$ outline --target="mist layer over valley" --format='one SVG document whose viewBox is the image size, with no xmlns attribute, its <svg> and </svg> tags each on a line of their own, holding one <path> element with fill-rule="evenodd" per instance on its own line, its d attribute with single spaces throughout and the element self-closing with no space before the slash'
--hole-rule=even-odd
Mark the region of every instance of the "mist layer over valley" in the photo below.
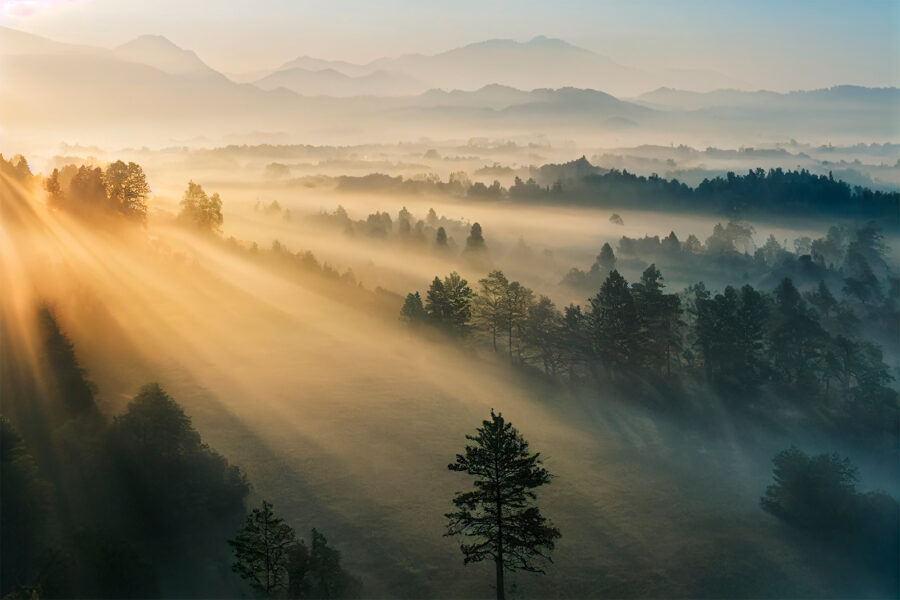
<svg viewBox="0 0 900 600">
<path fill-rule="evenodd" d="M 713 69 L 636 68 L 558 38 L 490 39 L 439 52 L 357 62 L 300 56 L 273 68 L 223 74 L 160 35 L 145 35 L 114 47 L 68 44 L 3 26 L 0 30 L 0 407 L 3 451 L 0 595 L 5 597 L 558 598 L 895 597 L 898 592 L 900 305 L 900 91 L 842 84 L 806 91 L 761 92 Z"/>
</svg>

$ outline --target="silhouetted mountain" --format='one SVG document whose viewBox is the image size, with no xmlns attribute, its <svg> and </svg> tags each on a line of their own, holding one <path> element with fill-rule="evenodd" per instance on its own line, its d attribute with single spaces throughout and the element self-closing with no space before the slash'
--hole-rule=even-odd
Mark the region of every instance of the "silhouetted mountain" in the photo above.
<svg viewBox="0 0 900 600">
<path fill-rule="evenodd" d="M 789 108 L 793 107 L 810 108 L 813 104 L 850 107 L 881 107 L 900 106 L 900 88 L 869 88 L 849 85 L 808 91 L 794 91 L 787 93 L 780 93 L 762 90 L 749 92 L 731 89 L 726 89 L 703 93 L 665 88 L 660 88 L 642 95 L 634 101 L 655 108 L 681 110 L 695 110 L 724 107 L 743 108 Z"/>
<path fill-rule="evenodd" d="M 111 51 L 112 56 L 122 60 L 150 66 L 168 74 L 199 79 L 226 79 L 223 75 L 208 66 L 192 51 L 182 49 L 163 36 L 149 35 L 143 35 L 116 48 Z"/>
<path fill-rule="evenodd" d="M 384 57 L 365 64 L 356 64 L 343 61 L 330 61 L 304 56 L 287 63 L 273 72 L 296 68 L 312 71 L 331 69 L 348 76 L 357 77 L 381 70 L 402 73 L 424 84 L 420 91 L 430 88 L 471 90 L 494 84 L 522 89 L 574 87 L 600 89 L 620 95 L 638 93 L 653 86 L 671 82 L 688 88 L 709 89 L 737 83 L 721 74 L 706 70 L 662 70 L 658 72 L 647 72 L 621 65 L 607 57 L 573 45 L 563 40 L 538 36 L 526 42 L 503 39 L 486 40 L 433 55 L 411 54 L 393 58 Z"/>
<path fill-rule="evenodd" d="M 409 95 L 417 93 L 423 87 L 421 83 L 401 73 L 391 72 L 379 70 L 364 76 L 352 77 L 331 69 L 316 71 L 296 67 L 275 72 L 255 82 L 254 85 L 267 90 L 282 87 L 304 95 L 343 96 L 367 96 L 371 95 L 384 96 Z"/>
<path fill-rule="evenodd" d="M 0 26 L 0 56 L 6 56 L 30 54 L 87 54 L 104 52 L 104 49 L 89 46 L 61 43 L 43 37 L 6 27 Z"/>
<path fill-rule="evenodd" d="M 351 77 L 357 77 L 371 73 L 373 69 L 366 65 L 361 65 L 345 61 L 333 60 L 325 60 L 308 56 L 301 56 L 285 63 L 273 71 L 276 72 L 295 68 L 299 68 L 311 71 L 320 71 L 326 69 L 332 69 L 338 72 Z"/>
</svg>

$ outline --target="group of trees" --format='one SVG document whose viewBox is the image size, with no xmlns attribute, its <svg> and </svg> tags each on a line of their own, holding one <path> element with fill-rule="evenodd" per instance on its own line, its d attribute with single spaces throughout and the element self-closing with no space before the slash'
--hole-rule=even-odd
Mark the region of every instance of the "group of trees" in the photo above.
<svg viewBox="0 0 900 600">
<path fill-rule="evenodd" d="M 345 209 L 339 205 L 334 211 L 321 213 L 313 217 L 317 222 L 323 222 L 340 228 L 346 234 L 352 236 L 363 235 L 377 239 L 390 240 L 413 246 L 430 246 L 437 254 L 450 254 L 462 252 L 468 257 L 476 259 L 484 254 L 487 249 L 480 223 L 469 224 L 463 221 L 450 219 L 438 215 L 432 207 L 423 219 L 416 218 L 410 211 L 403 207 L 394 219 L 388 212 L 377 211 L 368 215 L 365 220 L 352 220 Z M 464 245 L 461 246 L 457 239 L 465 239 Z"/>
<path fill-rule="evenodd" d="M 858 469 L 848 460 L 835 453 L 810 456 L 793 446 L 774 456 L 774 483 L 769 486 L 760 500 L 762 508 L 802 534 L 843 556 L 849 571 L 869 571 L 883 587 L 878 593 L 895 594 L 900 580 L 898 565 L 900 558 L 900 507 L 895 499 L 883 491 L 858 492 L 856 488 L 859 480 Z M 843 572 L 842 577 L 853 579 Z"/>
<path fill-rule="evenodd" d="M 457 272 L 431 282 L 424 304 L 418 292 L 408 294 L 401 310 L 401 319 L 415 326 L 430 325 L 454 336 L 486 341 L 494 352 L 503 352 L 515 364 L 537 367 L 550 376 L 565 377 L 574 382 L 605 382 L 626 385 L 637 377 L 655 381 L 656 385 L 677 388 L 685 381 L 703 382 L 724 395 L 735 408 L 760 405 L 754 399 L 763 387 L 808 415 L 828 416 L 828 421 L 868 442 L 896 447 L 895 431 L 900 415 L 896 391 L 890 387 L 892 377 L 877 345 L 849 334 L 829 332 L 827 314 L 829 290 L 824 284 L 805 297 L 789 278 L 782 279 L 771 295 L 747 285 L 739 289 L 729 286 L 714 295 L 700 282 L 681 294 L 667 293 L 660 270 L 650 264 L 632 285 L 614 268 L 587 303 L 558 309 L 548 297 L 540 296 L 496 270 L 480 281 L 477 294 Z"/>
<path fill-rule="evenodd" d="M 107 421 L 95 402 L 96 386 L 88 380 L 73 347 L 51 311 L 43 307 L 38 316 L 38 362 L 26 364 L 21 352 L 0 353 L 0 381 L 5 416 L 0 416 L 0 568 L 0 594 L 4 597 L 228 597 L 240 594 L 237 578 L 229 577 L 227 539 L 243 519 L 250 485 L 242 471 L 204 443 L 182 408 L 156 383 L 143 386 L 121 415 Z M 336 565 L 337 557 L 317 533 L 309 556 Z M 342 597 L 308 584 L 301 597 L 330 598 Z M 9 326 L 0 328 L 4 348 L 18 345 Z"/>
<path fill-rule="evenodd" d="M 49 205 L 83 216 L 95 214 L 117 214 L 134 221 L 144 223 L 147 217 L 147 204 L 146 199 L 150 191 L 145 175 L 141 166 L 133 162 L 126 163 L 120 160 L 108 165 L 105 170 L 98 167 L 67 165 L 61 169 L 55 168 L 44 181 L 44 187 L 47 193 Z"/>
<path fill-rule="evenodd" d="M 4 567 L 0 576 L 0 592 L 53 597 L 128 597 L 209 593 L 228 594 L 233 590 L 220 579 L 227 558 L 223 540 L 241 517 L 249 485 L 243 473 L 204 443 L 181 408 L 155 383 L 143 387 L 122 414 L 109 423 L 101 414 L 94 400 L 95 386 L 87 380 L 71 345 L 50 311 L 44 308 L 38 317 L 41 343 L 38 371 L 34 374 L 4 352 L 2 378 L 4 409 L 11 419 L 3 422 L 3 444 L 11 450 L 2 454 L 2 542 Z"/>
<path fill-rule="evenodd" d="M 236 557 L 231 568 L 248 582 L 252 588 L 265 597 L 299 599 L 313 598 L 322 599 L 357 598 L 361 591 L 362 585 L 360 581 L 345 571 L 340 564 L 340 552 L 329 546 L 325 537 L 313 527 L 311 534 L 311 542 L 309 546 L 302 540 L 297 539 L 294 530 L 275 514 L 271 503 L 263 501 L 260 508 L 254 508 L 234 538 L 228 541 Z"/>
<path fill-rule="evenodd" d="M 83 216 L 106 214 L 117 214 L 142 224 L 146 223 L 148 214 L 147 197 L 151 191 L 144 172 L 139 164 L 119 160 L 110 164 L 104 169 L 98 167 L 67 165 L 61 169 L 55 168 L 43 182 L 49 206 Z M 217 192 L 209 196 L 199 184 L 190 181 L 181 201 L 177 222 L 202 232 L 220 233 L 223 224 L 222 201 Z M 20 158 L 16 173 L 27 168 L 27 162 Z"/>
</svg>

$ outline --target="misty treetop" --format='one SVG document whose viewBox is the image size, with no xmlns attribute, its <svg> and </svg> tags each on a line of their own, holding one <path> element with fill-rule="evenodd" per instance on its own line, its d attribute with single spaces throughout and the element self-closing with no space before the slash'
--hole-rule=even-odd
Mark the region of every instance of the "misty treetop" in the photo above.
<svg viewBox="0 0 900 600">
<path fill-rule="evenodd" d="M 361 177 L 344 176 L 337 178 L 337 190 L 349 192 L 358 191 L 413 194 L 440 193 L 483 199 L 509 199 L 522 202 L 583 205 L 593 207 L 695 212 L 736 217 L 791 215 L 795 216 L 816 215 L 880 220 L 891 231 L 900 227 L 900 192 L 875 190 L 862 186 L 853 186 L 830 175 L 817 175 L 805 169 L 786 170 L 782 168 L 750 169 L 743 175 L 732 172 L 703 181 L 694 188 L 676 179 L 667 179 L 655 174 L 644 176 L 621 170 L 596 168 L 583 158 L 560 165 L 545 165 L 534 175 L 540 179 L 556 177 L 544 185 L 532 177 L 524 180 L 516 176 L 512 185 L 505 189 L 496 180 L 492 186 L 469 182 L 467 177 L 451 176 L 445 184 L 436 178 L 405 179 L 400 176 L 373 174 Z"/>
<path fill-rule="evenodd" d="M 478 282 L 477 293 L 457 273 L 432 281 L 424 306 L 418 291 L 408 295 L 400 319 L 411 324 L 431 325 L 469 344 L 484 344 L 491 352 L 507 356 L 510 363 L 579 385 L 617 385 L 633 394 L 634 381 L 646 381 L 661 394 L 679 396 L 685 384 L 708 386 L 734 409 L 759 413 L 787 405 L 812 422 L 862 443 L 896 452 L 900 406 L 890 370 L 878 345 L 844 328 L 844 321 L 834 319 L 836 302 L 825 284 L 803 295 L 790 278 L 783 278 L 769 294 L 746 284 L 740 288 L 728 286 L 720 293 L 711 293 L 701 282 L 678 294 L 667 291 L 663 275 L 652 263 L 632 285 L 615 268 L 608 272 L 598 291 L 583 304 L 558 309 L 549 297 L 541 296 L 495 269 Z"/>
<path fill-rule="evenodd" d="M 222 210 L 222 201 L 218 193 L 208 195 L 201 185 L 190 181 L 180 203 L 180 211 L 177 217 L 178 221 L 194 228 L 199 231 L 209 233 L 219 233 L 224 221 Z"/>
<path fill-rule="evenodd" d="M 44 181 L 44 187 L 49 205 L 82 216 L 105 214 L 117 214 L 140 223 L 146 223 L 148 210 L 146 200 L 151 191 L 141 166 L 133 162 L 126 163 L 120 160 L 109 164 L 105 170 L 98 167 L 67 165 L 61 169 L 55 168 Z"/>
</svg>

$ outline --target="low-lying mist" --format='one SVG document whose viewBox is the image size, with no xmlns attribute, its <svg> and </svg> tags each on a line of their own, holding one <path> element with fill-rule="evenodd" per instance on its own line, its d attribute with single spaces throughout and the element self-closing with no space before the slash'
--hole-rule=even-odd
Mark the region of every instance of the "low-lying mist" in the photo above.
<svg viewBox="0 0 900 600">
<path fill-rule="evenodd" d="M 434 275 L 458 270 L 474 284 L 494 264 L 563 304 L 586 300 L 559 282 L 570 266 L 590 264 L 604 242 L 648 233 L 707 234 L 719 218 L 621 210 L 622 225 L 611 224 L 609 211 L 483 204 L 440 197 L 404 198 L 313 190 L 265 190 L 265 196 L 221 182 L 202 183 L 224 197 L 224 237 L 195 234 L 174 221 L 180 183 L 157 171 L 152 214 L 146 229 L 110 220 L 85 221 L 46 206 L 43 192 L 3 177 L 2 253 L 4 325 L 16 341 L 15 361 L 35 366 L 34 306 L 49 305 L 99 390 L 98 403 L 108 417 L 120 413 L 142 384 L 156 380 L 185 408 L 206 441 L 247 472 L 255 498 L 268 498 L 295 524 L 325 528 L 372 597 L 480 597 L 491 593 L 481 584 L 489 569 L 464 569 L 453 540 L 443 539 L 442 516 L 460 482 L 445 470 L 469 432 L 493 409 L 500 411 L 524 433 L 557 478 L 542 495 L 544 510 L 564 532 L 546 577 L 515 575 L 511 582 L 518 595 L 580 598 L 590 596 L 644 597 L 830 594 L 827 577 L 807 567 L 801 552 L 758 507 L 758 497 L 769 479 L 771 455 L 798 438 L 734 421 L 722 410 L 715 438 L 684 431 L 669 419 L 623 400 L 615 390 L 588 394 L 519 374 L 501 358 L 408 331 L 396 319 L 404 292 L 424 289 Z M 491 258 L 475 260 L 348 234 L 316 219 L 339 205 L 356 221 L 377 209 L 393 214 L 405 207 L 421 220 L 430 208 L 465 227 L 477 221 L 482 225 Z M 269 249 L 276 240 L 291 251 L 309 250 L 341 272 L 351 268 L 359 285 L 264 261 L 251 248 Z M 822 232 L 762 225 L 756 236 L 794 237 Z M 371 294 L 377 286 L 397 295 L 388 303 Z M 262 210 L 276 200 L 281 211 Z"/>
</svg>

